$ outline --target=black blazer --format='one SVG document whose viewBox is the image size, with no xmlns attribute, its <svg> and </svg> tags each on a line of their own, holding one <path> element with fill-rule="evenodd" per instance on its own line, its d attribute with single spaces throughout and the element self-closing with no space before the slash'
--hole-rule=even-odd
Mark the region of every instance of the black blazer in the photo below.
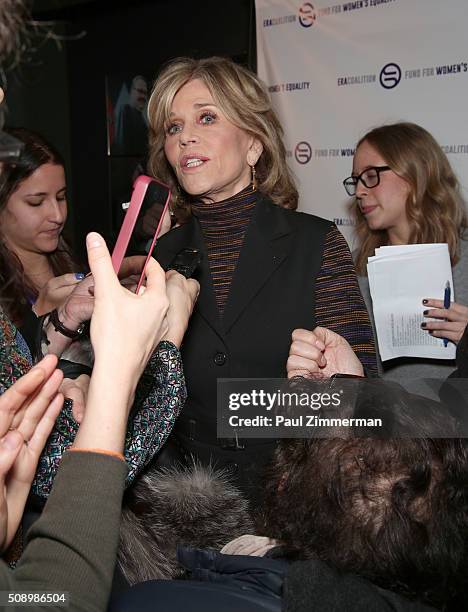
<svg viewBox="0 0 468 612">
<path fill-rule="evenodd" d="M 314 216 L 287 210 L 272 203 L 268 198 L 260 196 L 245 236 L 222 320 L 216 304 L 207 254 L 200 225 L 196 218 L 162 236 L 155 249 L 155 256 L 165 269 L 177 253 L 186 246 L 202 250 L 203 260 L 194 276 L 200 283 L 200 294 L 181 348 L 188 391 L 188 400 L 179 420 L 187 431 L 187 421 L 194 418 L 203 430 L 203 437 L 216 442 L 216 378 L 265 377 L 276 378 L 285 377 L 292 331 L 297 328 L 313 329 L 315 325 L 315 279 L 320 270 L 325 236 L 332 227 L 332 223 Z"/>
</svg>

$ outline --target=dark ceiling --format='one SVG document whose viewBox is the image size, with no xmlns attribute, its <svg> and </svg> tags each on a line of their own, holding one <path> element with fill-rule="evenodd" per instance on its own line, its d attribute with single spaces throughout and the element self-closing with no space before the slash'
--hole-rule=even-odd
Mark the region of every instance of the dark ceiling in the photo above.
<svg viewBox="0 0 468 612">
<path fill-rule="evenodd" d="M 71 19 L 81 17 L 85 15 L 99 15 L 113 9 L 118 9 L 122 7 L 134 8 L 139 4 L 147 3 L 147 0 L 32 0 L 31 6 L 33 17 L 40 19 Z M 153 0 L 153 4 L 157 4 L 162 0 Z"/>
<path fill-rule="evenodd" d="M 99 0 L 33 0 L 32 5 L 32 12 L 35 14 L 45 12 L 53 12 L 67 9 L 74 6 L 95 3 Z"/>
</svg>

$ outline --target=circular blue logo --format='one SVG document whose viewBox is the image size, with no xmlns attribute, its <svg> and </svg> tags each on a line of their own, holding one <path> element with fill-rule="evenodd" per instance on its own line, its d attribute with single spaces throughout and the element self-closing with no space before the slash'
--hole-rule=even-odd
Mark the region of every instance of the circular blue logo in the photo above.
<svg viewBox="0 0 468 612">
<path fill-rule="evenodd" d="M 305 141 L 300 141 L 296 146 L 294 152 L 295 157 L 296 161 L 300 164 L 305 164 L 309 162 L 312 156 L 312 149 L 309 143 Z"/>
<path fill-rule="evenodd" d="M 299 9 L 299 21 L 300 25 L 307 28 L 312 26 L 316 19 L 316 13 L 313 5 L 309 2 L 304 2 Z"/>
<path fill-rule="evenodd" d="M 401 79 L 401 69 L 397 64 L 393 63 L 388 63 L 381 70 L 379 79 L 381 86 L 387 89 L 391 89 L 397 86 Z"/>
</svg>

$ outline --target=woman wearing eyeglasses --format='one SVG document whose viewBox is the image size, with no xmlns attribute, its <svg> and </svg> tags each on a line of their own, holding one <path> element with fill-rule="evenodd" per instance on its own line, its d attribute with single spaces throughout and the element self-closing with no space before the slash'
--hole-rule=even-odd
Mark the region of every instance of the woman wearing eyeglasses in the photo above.
<svg viewBox="0 0 468 612">
<path fill-rule="evenodd" d="M 410 123 L 396 123 L 375 128 L 363 136 L 357 145 L 353 161 L 353 173 L 343 182 L 348 195 L 355 196 L 352 208 L 356 223 L 356 233 L 359 245 L 354 254 L 356 268 L 360 278 L 361 289 L 371 315 L 372 311 L 366 268 L 367 261 L 377 247 L 392 245 L 447 242 L 453 269 L 454 292 L 458 302 L 453 302 L 449 309 L 443 309 L 443 301 L 427 297 L 421 306 L 426 308 L 423 313 L 427 320 L 421 324 L 431 335 L 458 343 L 468 322 L 468 307 L 461 305 L 468 302 L 468 247 L 467 216 L 458 181 L 445 154 L 430 133 L 418 125 Z M 402 382 L 427 378 L 444 378 L 453 368 L 452 362 L 415 359 L 398 359 L 379 366 L 384 377 Z"/>
</svg>

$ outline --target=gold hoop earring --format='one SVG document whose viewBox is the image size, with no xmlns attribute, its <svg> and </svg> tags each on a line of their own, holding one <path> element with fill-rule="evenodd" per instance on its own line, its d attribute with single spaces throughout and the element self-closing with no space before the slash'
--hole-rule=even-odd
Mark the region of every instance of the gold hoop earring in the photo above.
<svg viewBox="0 0 468 612">
<path fill-rule="evenodd" d="M 257 188 L 256 171 L 255 165 L 254 165 L 252 166 L 251 167 L 251 181 L 254 192 Z"/>
</svg>

